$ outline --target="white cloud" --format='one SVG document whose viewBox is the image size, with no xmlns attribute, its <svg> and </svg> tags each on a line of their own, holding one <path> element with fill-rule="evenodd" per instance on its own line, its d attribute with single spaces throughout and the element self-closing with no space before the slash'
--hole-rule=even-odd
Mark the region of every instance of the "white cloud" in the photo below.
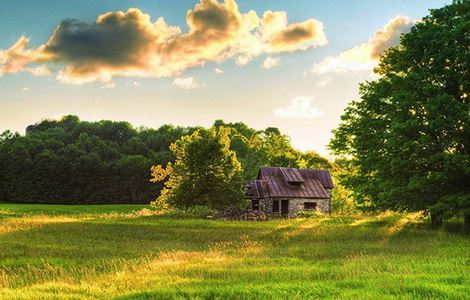
<svg viewBox="0 0 470 300">
<path fill-rule="evenodd" d="M 51 70 L 45 65 L 42 65 L 37 67 L 31 68 L 27 68 L 26 70 L 30 73 L 35 76 L 46 76 L 51 74 Z"/>
<path fill-rule="evenodd" d="M 322 88 L 329 84 L 332 80 L 332 77 L 328 76 L 327 77 L 323 77 L 318 81 L 316 82 L 316 86 Z"/>
<path fill-rule="evenodd" d="M 133 81 L 133 86 L 139 87 L 137 86 L 142 86 L 142 84 L 141 83 L 137 81 Z"/>
<path fill-rule="evenodd" d="M 263 62 L 262 67 L 262 68 L 266 69 L 270 69 L 270 68 L 278 66 L 280 61 L 280 58 L 267 57 L 265 61 Z"/>
<path fill-rule="evenodd" d="M 220 68 L 215 68 L 214 71 L 216 74 L 223 74 L 223 70 L 219 69 Z"/>
<path fill-rule="evenodd" d="M 411 28 L 416 22 L 415 21 L 403 16 L 397 16 L 389 21 L 384 28 L 375 32 L 368 42 L 359 45 L 343 52 L 336 56 L 329 56 L 312 66 L 311 72 L 315 74 L 324 74 L 333 72 L 340 73 L 366 71 L 371 71 L 378 63 L 381 54 L 389 48 L 399 44 L 401 34 L 409 32 Z"/>
<path fill-rule="evenodd" d="M 310 119 L 319 117 L 323 115 L 323 111 L 315 107 L 312 107 L 312 103 L 314 99 L 313 97 L 300 96 L 292 99 L 289 105 L 285 107 L 275 109 L 274 112 L 275 115 L 280 118 L 299 118 Z"/>
<path fill-rule="evenodd" d="M 27 87 L 23 87 L 23 91 L 29 91 L 29 88 Z"/>
<path fill-rule="evenodd" d="M 240 55 L 235 58 L 235 61 L 238 66 L 239 64 L 239 66 L 248 64 L 253 58 L 252 56 L 246 55 Z"/>
<path fill-rule="evenodd" d="M 181 78 L 183 77 L 179 78 L 175 78 L 173 82 L 173 85 L 179 88 L 186 89 L 193 89 L 198 87 L 199 86 L 195 79 L 192 77 Z"/>
</svg>

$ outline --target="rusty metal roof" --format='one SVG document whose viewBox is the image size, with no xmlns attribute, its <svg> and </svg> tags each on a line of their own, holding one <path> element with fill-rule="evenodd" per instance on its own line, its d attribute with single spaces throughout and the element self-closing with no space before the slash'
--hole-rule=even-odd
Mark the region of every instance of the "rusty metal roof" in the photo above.
<svg viewBox="0 0 470 300">
<path fill-rule="evenodd" d="M 330 198 L 325 188 L 333 188 L 333 183 L 330 174 L 328 170 L 316 170 L 291 168 L 269 167 L 260 167 L 260 170 L 258 174 L 258 180 L 263 180 L 267 182 L 267 186 L 270 197 L 277 198 L 281 198 L 285 197 L 290 198 Z"/>
<path fill-rule="evenodd" d="M 324 188 L 330 189 L 334 188 L 334 185 L 329 171 L 327 170 L 319 170 L 303 169 L 299 169 L 299 170 L 301 174 L 306 173 L 313 173 L 314 177 L 319 180 Z"/>
<path fill-rule="evenodd" d="M 305 181 L 298 169 L 292 168 L 288 168 L 280 167 L 281 174 L 282 174 L 286 182 L 291 183 L 304 183 Z"/>
</svg>

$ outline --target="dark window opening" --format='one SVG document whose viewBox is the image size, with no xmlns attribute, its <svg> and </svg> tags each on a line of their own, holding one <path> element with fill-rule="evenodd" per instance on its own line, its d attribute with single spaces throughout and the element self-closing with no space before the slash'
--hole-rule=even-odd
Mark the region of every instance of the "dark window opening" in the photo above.
<svg viewBox="0 0 470 300">
<path fill-rule="evenodd" d="M 304 209 L 307 210 L 315 210 L 317 206 L 317 203 L 313 202 L 304 202 Z"/>
<path fill-rule="evenodd" d="M 252 200 L 252 209 L 255 210 L 259 210 L 259 200 Z"/>
<path fill-rule="evenodd" d="M 292 187 L 300 187 L 302 184 L 302 182 L 289 182 L 289 185 Z"/>
<path fill-rule="evenodd" d="M 281 200 L 281 214 L 284 215 L 288 215 L 289 213 L 289 200 Z"/>
<path fill-rule="evenodd" d="M 273 200 L 273 212 L 279 212 L 279 200 Z"/>
</svg>

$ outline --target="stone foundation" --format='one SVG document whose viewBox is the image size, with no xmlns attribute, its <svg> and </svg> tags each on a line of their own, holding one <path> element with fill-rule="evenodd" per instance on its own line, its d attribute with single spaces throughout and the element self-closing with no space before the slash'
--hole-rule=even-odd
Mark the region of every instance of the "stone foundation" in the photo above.
<svg viewBox="0 0 470 300">
<path fill-rule="evenodd" d="M 260 210 L 269 213 L 273 213 L 273 200 L 279 201 L 279 211 L 281 208 L 281 200 L 289 200 L 289 211 L 288 216 L 296 216 L 299 211 L 305 211 L 304 206 L 306 202 L 312 203 L 316 203 L 316 210 L 327 214 L 331 213 L 331 198 L 321 199 L 305 199 L 300 198 L 300 199 L 259 199 Z"/>
<path fill-rule="evenodd" d="M 331 212 L 330 209 L 330 200 L 329 198 L 327 199 L 289 199 L 289 216 L 293 216 L 297 215 L 298 212 L 303 211 L 310 211 L 304 209 L 304 203 L 308 202 L 311 203 L 316 203 L 316 210 L 321 212 L 324 213 L 328 214 Z"/>
</svg>

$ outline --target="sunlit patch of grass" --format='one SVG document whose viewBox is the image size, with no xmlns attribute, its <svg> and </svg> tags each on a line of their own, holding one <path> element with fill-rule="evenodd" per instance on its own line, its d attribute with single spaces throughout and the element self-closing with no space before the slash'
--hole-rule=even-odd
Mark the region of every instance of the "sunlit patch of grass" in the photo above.
<svg viewBox="0 0 470 300">
<path fill-rule="evenodd" d="M 59 223 L 75 222 L 84 220 L 84 218 L 79 219 L 67 216 L 59 216 L 53 217 L 46 215 L 35 215 L 17 219 L 15 218 L 11 218 L 1 221 L 0 234 L 10 233 L 23 230 L 36 229 L 44 225 Z"/>
<path fill-rule="evenodd" d="M 70 208 L 53 207 L 54 213 L 43 214 L 48 208 L 38 207 L 29 212 L 24 207 L 4 208 L 0 205 L 0 265 L 0 299 L 106 299 L 110 298 L 147 299 L 197 298 L 202 299 L 264 299 L 355 298 L 367 299 L 418 298 L 464 298 L 470 296 L 470 239 L 464 235 L 443 231 L 434 231 L 423 224 L 422 215 L 388 213 L 375 215 L 334 215 L 303 219 L 283 219 L 264 222 L 224 221 L 197 219 L 175 213 L 165 214 L 143 207 L 98 207 L 94 213 L 87 207 L 69 214 Z"/>
</svg>

